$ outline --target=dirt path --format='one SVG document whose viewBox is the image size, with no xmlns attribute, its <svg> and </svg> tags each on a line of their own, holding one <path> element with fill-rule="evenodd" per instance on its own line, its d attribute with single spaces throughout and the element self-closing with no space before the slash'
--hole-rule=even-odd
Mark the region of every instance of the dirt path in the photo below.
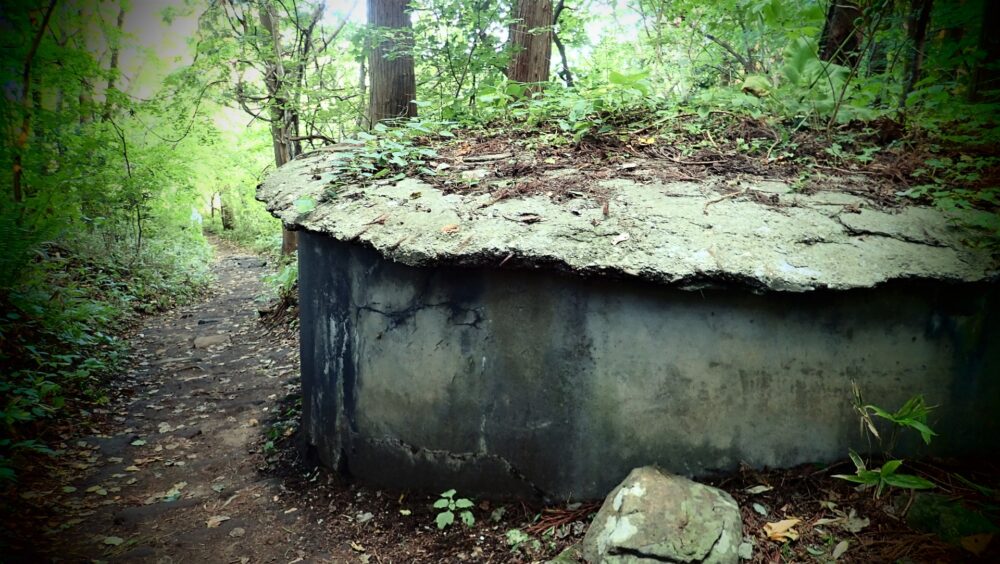
<svg viewBox="0 0 1000 564">
<path fill-rule="evenodd" d="M 262 443 L 263 426 L 295 384 L 298 374 L 296 337 L 287 331 L 267 332 L 258 321 L 257 300 L 265 290 L 259 278 L 266 272 L 264 260 L 219 246 L 215 267 L 218 282 L 211 296 L 201 303 L 147 319 L 132 342 L 135 364 L 124 382 L 135 394 L 116 410 L 111 428 L 68 444 L 67 455 L 73 464 L 64 469 L 65 485 L 53 491 L 35 492 L 50 506 L 47 540 L 37 539 L 24 550 L 71 561 L 107 560 L 137 562 L 240 562 L 343 561 L 332 548 L 309 537 L 307 519 L 286 497 L 281 484 L 258 471 L 263 465 Z"/>
</svg>

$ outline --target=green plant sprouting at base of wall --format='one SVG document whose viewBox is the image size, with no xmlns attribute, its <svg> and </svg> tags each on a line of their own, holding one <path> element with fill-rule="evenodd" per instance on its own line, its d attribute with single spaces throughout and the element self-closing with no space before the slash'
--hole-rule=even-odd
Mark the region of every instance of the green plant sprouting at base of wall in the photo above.
<svg viewBox="0 0 1000 564">
<path fill-rule="evenodd" d="M 507 543 L 512 553 L 517 553 L 522 552 L 527 555 L 530 555 L 539 552 L 542 548 L 542 542 L 519 529 L 514 528 L 506 531 L 505 535 Z"/>
<path fill-rule="evenodd" d="M 473 505 L 472 501 L 466 498 L 455 498 L 456 493 L 456 489 L 449 489 L 441 494 L 439 499 L 433 505 L 434 508 L 444 510 L 437 514 L 435 521 L 438 529 L 444 529 L 455 523 L 456 512 L 462 522 L 468 527 L 472 527 L 476 521 L 471 511 Z"/>
<path fill-rule="evenodd" d="M 892 459 L 892 453 L 899 431 L 911 429 L 918 433 L 925 444 L 929 445 L 932 438 L 938 435 L 927 425 L 927 417 L 934 408 L 927 405 L 922 395 L 914 395 L 893 413 L 872 404 L 864 404 L 860 390 L 856 383 L 852 381 L 852 389 L 854 397 L 854 409 L 858 413 L 862 432 L 874 437 L 881 447 L 884 455 L 888 459 L 880 467 L 869 469 L 862 457 L 851 449 L 848 454 L 856 469 L 855 475 L 838 474 L 833 476 L 858 484 L 863 488 L 874 488 L 874 496 L 879 498 L 888 486 L 912 490 L 933 488 L 934 484 L 922 477 L 898 472 L 904 461 L 900 459 Z M 879 432 L 873 416 L 890 423 L 891 429 L 889 437 L 883 442 L 883 435 Z"/>
<path fill-rule="evenodd" d="M 856 474 L 852 475 L 839 474 L 834 476 L 860 485 L 864 488 L 875 488 L 875 497 L 880 497 L 888 486 L 904 489 L 933 489 L 934 484 L 925 479 L 915 475 L 899 473 L 898 471 L 904 460 L 888 460 L 880 468 L 868 469 L 864 461 L 859 454 L 851 450 L 849 454 L 852 461 L 856 467 Z"/>
</svg>

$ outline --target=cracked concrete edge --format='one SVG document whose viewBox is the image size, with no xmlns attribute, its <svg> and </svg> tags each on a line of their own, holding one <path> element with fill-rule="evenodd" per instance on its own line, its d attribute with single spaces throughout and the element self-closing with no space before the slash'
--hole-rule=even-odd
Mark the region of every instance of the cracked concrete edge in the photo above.
<svg viewBox="0 0 1000 564">
<path fill-rule="evenodd" d="M 450 470 L 458 477 L 469 465 L 480 465 L 480 472 L 474 473 L 481 475 L 487 483 L 477 486 L 474 481 L 456 485 L 465 485 L 474 492 L 478 489 L 487 490 L 493 488 L 510 493 L 526 493 L 538 499 L 551 499 L 548 493 L 531 480 L 506 458 L 496 453 L 486 452 L 458 452 L 420 447 L 391 436 L 375 437 L 352 434 L 351 439 L 371 448 L 394 454 L 410 463 L 411 471 L 418 470 L 422 463 L 430 463 L 431 471 L 437 473 Z M 499 477 L 505 477 L 509 480 L 508 484 L 495 483 Z M 383 467 L 386 460 L 382 459 L 378 464 Z M 357 450 L 355 444 L 352 449 Z"/>
<path fill-rule="evenodd" d="M 322 151 L 288 163 L 268 176 L 258 188 L 257 198 L 288 227 L 324 233 L 336 239 L 371 247 L 390 260 L 412 266 L 456 265 L 554 269 L 582 275 L 630 277 L 687 289 L 738 285 L 757 291 L 803 292 L 818 289 L 870 288 L 893 280 L 935 280 L 955 283 L 994 282 L 1000 279 L 1000 261 L 987 250 L 968 244 L 975 234 L 961 226 L 960 218 L 929 207 L 914 206 L 887 211 L 873 209 L 863 199 L 838 191 L 798 194 L 786 183 L 759 179 L 749 189 L 778 196 L 784 206 L 772 207 L 736 198 L 719 199 L 714 187 L 724 180 L 640 184 L 625 178 L 600 182 L 609 192 L 609 216 L 603 216 L 602 203 L 582 196 L 559 204 L 545 194 L 495 202 L 489 194 L 450 194 L 414 178 L 342 188 L 332 197 L 325 192 L 332 182 L 331 163 L 344 155 Z M 317 204 L 310 212 L 299 213 L 303 199 Z"/>
</svg>

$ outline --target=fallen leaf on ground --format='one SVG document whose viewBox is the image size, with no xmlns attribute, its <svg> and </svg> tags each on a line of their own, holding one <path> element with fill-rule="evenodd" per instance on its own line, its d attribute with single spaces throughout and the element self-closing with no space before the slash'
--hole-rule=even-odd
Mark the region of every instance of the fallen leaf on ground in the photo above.
<svg viewBox="0 0 1000 564">
<path fill-rule="evenodd" d="M 162 495 L 163 501 L 168 502 L 178 500 L 181 496 L 181 490 L 187 486 L 187 482 L 179 482 L 174 484 L 172 488 Z"/>
<path fill-rule="evenodd" d="M 621 233 L 612 240 L 612 245 L 617 245 L 621 243 L 630 239 L 630 235 L 626 232 Z"/>
<path fill-rule="evenodd" d="M 792 528 L 802 521 L 797 518 L 791 518 L 772 523 L 766 523 L 762 530 L 769 539 L 778 542 L 787 542 L 795 540 L 799 537 L 799 533 Z"/>
<path fill-rule="evenodd" d="M 851 509 L 849 514 L 840 526 L 845 530 L 852 533 L 857 533 L 869 526 L 870 522 L 869 518 L 858 517 L 856 510 Z"/>
<path fill-rule="evenodd" d="M 773 487 L 764 485 L 758 485 L 743 490 L 747 493 L 751 495 L 755 495 L 763 493 L 769 491 L 773 490 Z"/>
<path fill-rule="evenodd" d="M 356 542 L 352 541 L 351 540 L 350 545 L 352 549 L 358 552 L 365 552 L 366 549 L 360 544 Z"/>
<path fill-rule="evenodd" d="M 449 224 L 441 228 L 441 232 L 446 234 L 450 234 L 457 233 L 461 228 L 456 224 Z"/>
<path fill-rule="evenodd" d="M 224 522 L 230 520 L 230 517 L 225 515 L 217 515 L 209 518 L 206 523 L 208 528 L 216 528 L 220 526 Z"/>
<path fill-rule="evenodd" d="M 960 543 L 963 548 L 977 556 L 981 555 L 986 549 L 990 543 L 994 535 L 993 533 L 984 533 L 980 534 L 976 534 L 963 537 L 960 539 Z"/>
<path fill-rule="evenodd" d="M 102 542 L 107 545 L 114 546 L 120 545 L 125 541 L 121 537 L 113 536 L 109 536 L 104 538 Z"/>
<path fill-rule="evenodd" d="M 832 553 L 833 558 L 837 559 L 844 555 L 847 551 L 849 547 L 849 543 L 846 539 L 838 543 L 835 547 Z"/>
</svg>

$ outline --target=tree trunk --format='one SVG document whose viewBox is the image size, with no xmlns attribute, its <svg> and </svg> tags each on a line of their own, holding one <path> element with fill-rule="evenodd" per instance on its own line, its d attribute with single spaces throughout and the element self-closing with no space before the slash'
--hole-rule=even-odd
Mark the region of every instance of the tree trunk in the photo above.
<svg viewBox="0 0 1000 564">
<path fill-rule="evenodd" d="M 375 35 L 369 39 L 371 47 L 368 58 L 370 76 L 369 91 L 368 123 L 370 128 L 380 121 L 404 117 L 413 117 L 417 116 L 415 75 L 412 54 L 413 43 L 408 0 L 367 0 L 367 12 L 369 31 Z"/>
<path fill-rule="evenodd" d="M 359 99 L 360 99 L 356 124 L 359 129 L 366 130 L 370 129 L 371 127 L 364 105 L 368 95 L 367 86 L 367 60 L 369 52 L 369 38 L 364 38 L 364 48 L 360 60 L 358 82 L 358 86 L 360 94 Z"/>
<path fill-rule="evenodd" d="M 272 39 L 273 59 L 266 62 L 266 71 L 265 82 L 271 102 L 270 106 L 272 143 L 276 166 L 279 167 L 291 161 L 296 155 L 296 147 L 292 133 L 296 110 L 290 106 L 286 97 L 285 74 L 280 36 L 280 22 L 273 4 L 268 0 L 259 5 L 259 18 L 262 26 L 268 33 Z M 297 234 L 283 226 L 281 255 L 292 255 L 297 249 Z"/>
<path fill-rule="evenodd" d="M 903 76 L 904 84 L 899 103 L 899 108 L 905 108 L 908 96 L 913 90 L 920 77 L 926 44 L 927 30 L 929 26 L 933 4 L 933 0 L 910 0 L 910 12 L 907 19 L 907 33 L 909 41 L 907 47 L 911 50 L 905 58 L 905 68 Z"/>
<path fill-rule="evenodd" d="M 31 127 L 31 103 L 32 97 L 30 92 L 32 67 L 34 59 L 52 16 L 57 0 L 51 0 L 45 11 L 39 28 L 36 32 L 22 67 L 21 98 L 23 115 L 19 131 L 14 141 L 14 145 L 12 169 L 12 194 L 14 202 L 21 202 L 24 196 L 23 179 L 23 153 L 26 149 Z"/>
<path fill-rule="evenodd" d="M 560 0 L 554 9 L 553 22 L 553 40 L 556 46 L 560 56 L 562 64 L 562 69 L 558 74 L 564 81 L 567 87 L 573 88 L 574 82 L 567 58 L 565 47 L 556 32 L 555 27 L 558 23 L 561 14 L 565 7 L 565 0 Z"/>
<path fill-rule="evenodd" d="M 830 61 L 844 66 L 853 68 L 859 59 L 862 37 L 860 31 L 856 25 L 856 21 L 863 16 L 857 3 L 851 0 L 833 0 L 830 5 L 820 40 L 820 58 L 825 61 Z"/>
<path fill-rule="evenodd" d="M 998 31 L 1000 24 L 1000 2 L 993 0 L 985 0 L 979 44 L 980 58 L 973 72 L 971 88 L 969 94 L 970 101 L 977 102 L 986 99 L 997 99 L 997 93 L 1000 89 L 1000 35 Z"/>
<path fill-rule="evenodd" d="M 105 92 L 105 102 L 102 114 L 102 121 L 106 121 L 110 119 L 113 107 L 113 99 L 112 92 L 114 88 L 118 72 L 121 37 L 126 10 L 124 1 L 120 5 L 116 23 L 117 36 L 112 38 L 110 42 L 111 46 L 108 76 Z"/>
<path fill-rule="evenodd" d="M 231 206 L 227 205 L 224 200 L 220 208 L 220 216 L 223 230 L 233 230 L 235 227 L 234 215 Z"/>
<path fill-rule="evenodd" d="M 553 39 L 552 35 L 553 7 L 551 0 L 518 0 L 514 10 L 514 19 L 509 28 L 509 38 L 512 54 L 507 71 L 508 80 L 530 84 L 528 93 L 540 91 L 542 83 L 548 80 Z"/>
</svg>

